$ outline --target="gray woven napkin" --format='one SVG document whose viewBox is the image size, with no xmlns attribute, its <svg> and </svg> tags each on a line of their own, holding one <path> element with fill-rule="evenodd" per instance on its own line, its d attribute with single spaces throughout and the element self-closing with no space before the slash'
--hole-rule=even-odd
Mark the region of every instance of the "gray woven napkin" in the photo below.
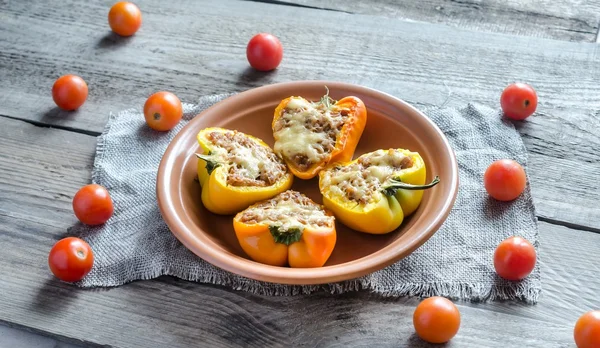
<svg viewBox="0 0 600 348">
<path fill-rule="evenodd" d="M 99 227 L 89 227 L 79 224 L 70 229 L 71 234 L 80 236 L 90 244 L 96 256 L 93 270 L 77 285 L 84 287 L 117 286 L 131 281 L 169 275 L 192 281 L 216 284 L 264 295 L 292 295 L 323 291 L 338 293 L 357 290 L 370 291 L 386 296 L 427 296 L 440 295 L 456 299 L 479 301 L 509 299 L 535 303 L 541 290 L 539 267 L 523 282 L 510 282 L 502 280 L 495 274 L 492 261 L 494 249 L 499 242 L 512 235 L 522 236 L 538 247 L 538 233 L 534 208 L 529 186 L 520 198 L 510 203 L 500 203 L 489 198 L 482 184 L 483 173 L 491 161 L 502 158 L 513 158 L 526 168 L 527 153 L 518 133 L 510 123 L 502 119 L 498 111 L 483 106 L 469 104 L 459 109 L 429 109 L 424 111 L 447 136 L 456 153 L 460 175 L 460 188 L 455 205 L 447 220 L 435 235 L 408 257 L 393 265 L 355 280 L 317 286 L 292 286 L 259 282 L 232 274 L 215 267 L 188 251 L 172 234 L 162 219 L 156 201 L 155 186 L 157 169 L 162 156 L 170 141 L 185 124 L 198 113 L 230 95 L 214 95 L 201 98 L 196 105 L 184 104 L 185 118 L 175 129 L 165 134 L 152 131 L 145 124 L 141 110 L 127 110 L 111 115 L 105 130 L 99 138 L 92 176 L 93 182 L 105 186 L 110 192 L 115 204 L 115 213 L 107 223 Z"/>
</svg>

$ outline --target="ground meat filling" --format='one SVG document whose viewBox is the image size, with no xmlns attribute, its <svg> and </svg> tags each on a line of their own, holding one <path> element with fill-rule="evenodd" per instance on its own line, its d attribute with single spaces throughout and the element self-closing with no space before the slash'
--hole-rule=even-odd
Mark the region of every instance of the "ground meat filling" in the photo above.
<svg viewBox="0 0 600 348">
<path fill-rule="evenodd" d="M 325 185 L 330 191 L 343 196 L 349 200 L 357 202 L 358 204 L 365 205 L 371 202 L 375 193 L 379 191 L 384 183 L 393 177 L 394 174 L 400 170 L 413 167 L 412 158 L 397 150 L 391 149 L 389 150 L 379 150 L 367 155 L 362 155 L 353 165 L 335 167 L 327 171 L 324 180 Z"/>
<path fill-rule="evenodd" d="M 274 123 L 274 136 L 276 140 L 275 152 L 287 159 L 292 161 L 298 169 L 305 171 L 313 165 L 322 161 L 330 155 L 335 147 L 337 139 L 349 115 L 349 110 L 337 108 L 332 102 L 306 103 L 295 102 L 292 100 L 283 111 L 281 117 Z"/>
<path fill-rule="evenodd" d="M 286 230 L 292 228 L 303 228 L 309 226 L 315 228 L 332 226 L 335 217 L 326 215 L 322 207 L 314 202 L 309 198 L 298 192 L 289 190 L 280 194 L 269 200 L 250 207 L 243 212 L 239 221 L 248 224 L 266 223 L 272 226 L 280 226 Z"/>
<path fill-rule="evenodd" d="M 227 168 L 227 184 L 234 186 L 270 186 L 274 184 L 285 175 L 287 169 L 285 165 L 269 147 L 262 146 L 246 136 L 242 133 L 234 131 L 224 132 L 212 131 L 205 137 L 216 147 L 211 155 L 219 156 L 218 163 Z"/>
</svg>

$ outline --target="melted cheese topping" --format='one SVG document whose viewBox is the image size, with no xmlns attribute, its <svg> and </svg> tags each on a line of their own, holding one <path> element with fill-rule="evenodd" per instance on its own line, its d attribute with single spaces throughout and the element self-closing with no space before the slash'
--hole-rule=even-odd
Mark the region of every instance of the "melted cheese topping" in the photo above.
<svg viewBox="0 0 600 348">
<path fill-rule="evenodd" d="M 332 226 L 334 222 L 334 217 L 326 215 L 322 207 L 314 202 L 309 198 L 299 192 L 288 190 L 267 201 L 251 206 L 244 211 L 241 216 L 240 221 L 249 224 L 267 224 L 271 226 L 278 226 L 285 230 L 292 228 L 296 228 L 303 229 L 309 226 L 313 228 L 317 228 L 327 226 Z"/>
<path fill-rule="evenodd" d="M 285 165 L 274 153 L 271 149 L 260 144 L 255 140 L 250 138 L 243 133 L 235 131 L 219 132 L 215 131 L 208 134 L 206 138 L 213 144 L 210 156 L 214 158 L 219 165 L 223 166 L 227 175 L 227 183 L 234 186 L 268 186 L 273 184 L 286 173 L 286 169 Z"/>
<path fill-rule="evenodd" d="M 276 121 L 274 135 L 275 140 L 274 151 L 284 158 L 297 164 L 299 168 L 304 170 L 315 164 L 327 159 L 335 147 L 337 139 L 347 116 L 334 105 L 327 105 L 323 103 L 311 103 L 301 97 L 291 97 L 280 118 Z"/>
<path fill-rule="evenodd" d="M 395 173 L 402 169 L 407 168 L 412 166 L 412 159 L 403 153 L 394 149 L 387 150 L 379 150 L 362 156 L 350 165 L 333 167 L 325 171 L 322 178 L 321 187 L 326 187 L 332 196 L 341 197 L 365 205 L 375 200 L 380 199 L 381 194 L 380 190 L 383 184 L 393 178 Z"/>
<path fill-rule="evenodd" d="M 306 100 L 302 98 L 294 97 L 292 97 L 288 102 L 286 108 L 293 110 L 299 110 L 297 109 L 307 108 L 311 107 L 311 103 L 310 103 Z"/>
</svg>

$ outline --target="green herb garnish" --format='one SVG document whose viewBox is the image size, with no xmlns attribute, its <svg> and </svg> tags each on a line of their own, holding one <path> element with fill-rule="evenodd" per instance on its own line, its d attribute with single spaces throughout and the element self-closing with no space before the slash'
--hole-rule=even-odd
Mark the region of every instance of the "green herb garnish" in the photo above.
<svg viewBox="0 0 600 348">
<path fill-rule="evenodd" d="M 302 228 L 291 228 L 287 230 L 282 230 L 281 226 L 276 226 L 270 225 L 269 230 L 274 239 L 276 243 L 280 243 L 289 246 L 289 245 L 299 241 L 302 235 Z"/>
<path fill-rule="evenodd" d="M 320 99 L 320 103 L 324 105 L 329 109 L 330 108 L 332 104 L 336 104 L 337 102 L 336 100 L 332 99 L 329 95 L 329 90 L 327 86 L 325 86 L 326 92 L 326 94 Z"/>
</svg>

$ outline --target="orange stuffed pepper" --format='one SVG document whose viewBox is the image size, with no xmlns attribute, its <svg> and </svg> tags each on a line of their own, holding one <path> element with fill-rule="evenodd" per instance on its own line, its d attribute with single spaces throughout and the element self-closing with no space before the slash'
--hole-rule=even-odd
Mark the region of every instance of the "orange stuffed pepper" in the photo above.
<svg viewBox="0 0 600 348">
<path fill-rule="evenodd" d="M 336 243 L 335 217 L 325 208 L 299 192 L 288 190 L 268 200 L 254 204 L 236 215 L 233 221 L 233 225 L 236 236 L 242 248 L 251 259 L 258 262 L 275 266 L 289 266 L 295 268 L 307 268 L 322 267 L 330 257 Z"/>
<path fill-rule="evenodd" d="M 326 95 L 318 102 L 312 102 L 300 97 L 290 97 L 283 100 L 275 110 L 272 125 L 273 134 L 275 141 L 274 150 L 286 163 L 292 173 L 302 179 L 311 179 L 330 163 L 335 162 L 346 162 L 351 160 L 366 124 L 367 116 L 367 111 L 363 102 L 357 97 L 349 96 L 336 101 Z"/>
</svg>

